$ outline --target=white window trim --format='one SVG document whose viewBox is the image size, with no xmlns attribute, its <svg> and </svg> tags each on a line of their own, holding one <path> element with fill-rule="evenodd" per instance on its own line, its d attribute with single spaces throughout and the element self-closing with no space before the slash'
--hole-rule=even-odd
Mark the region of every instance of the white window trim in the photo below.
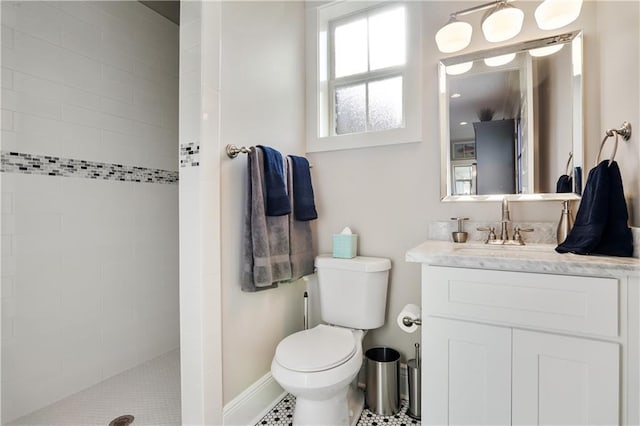
<svg viewBox="0 0 640 426">
<path fill-rule="evenodd" d="M 404 127 L 386 130 L 336 135 L 320 136 L 320 122 L 329 120 L 326 115 L 330 115 L 328 81 L 320 81 L 318 64 L 328 58 L 321 58 L 321 54 L 328 54 L 327 41 L 323 40 L 324 46 L 321 50 L 319 32 L 328 30 L 329 21 L 377 6 L 394 3 L 382 1 L 343 1 L 308 7 L 306 19 L 306 110 L 307 152 L 318 152 L 415 142 L 421 141 L 421 81 L 420 74 L 421 54 L 420 33 L 421 7 L 420 2 L 401 2 L 406 6 L 407 27 L 406 66 L 403 76 L 403 97 Z M 321 119 L 320 114 L 326 117 Z"/>
</svg>

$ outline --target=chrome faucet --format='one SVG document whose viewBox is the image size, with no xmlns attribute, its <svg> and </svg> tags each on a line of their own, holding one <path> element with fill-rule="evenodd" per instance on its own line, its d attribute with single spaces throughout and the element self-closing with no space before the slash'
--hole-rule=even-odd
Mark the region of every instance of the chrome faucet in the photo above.
<svg viewBox="0 0 640 426">
<path fill-rule="evenodd" d="M 480 231 L 489 231 L 489 233 L 485 243 L 493 245 L 525 245 L 522 235 L 523 232 L 531 232 L 535 230 L 532 228 L 522 228 L 516 225 L 514 228 L 514 233 L 512 239 L 509 239 L 509 224 L 511 223 L 509 205 L 507 198 L 505 197 L 502 201 L 502 207 L 501 228 L 499 238 L 496 237 L 494 226 L 476 228 Z"/>
<path fill-rule="evenodd" d="M 510 222 L 510 218 L 509 205 L 506 196 L 502 201 L 502 212 L 501 225 L 500 240 L 505 241 L 509 240 L 508 231 L 508 225 Z"/>
</svg>

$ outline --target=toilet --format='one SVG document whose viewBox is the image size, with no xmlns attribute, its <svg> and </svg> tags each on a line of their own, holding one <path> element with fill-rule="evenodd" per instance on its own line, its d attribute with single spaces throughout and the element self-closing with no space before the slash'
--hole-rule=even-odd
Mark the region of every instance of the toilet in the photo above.
<svg viewBox="0 0 640 426">
<path fill-rule="evenodd" d="M 327 323 L 289 335 L 278 344 L 271 366 L 272 377 L 286 390 L 297 398 L 293 418 L 293 426 L 322 425 L 348 426 L 356 424 L 364 406 L 364 394 L 357 386 L 357 377 L 363 362 L 362 340 L 367 330 L 381 327 L 385 321 L 388 276 L 391 264 L 389 259 L 359 256 L 351 259 L 334 258 L 330 255 L 321 255 L 316 258 L 315 263 L 318 278 L 321 318 Z"/>
</svg>

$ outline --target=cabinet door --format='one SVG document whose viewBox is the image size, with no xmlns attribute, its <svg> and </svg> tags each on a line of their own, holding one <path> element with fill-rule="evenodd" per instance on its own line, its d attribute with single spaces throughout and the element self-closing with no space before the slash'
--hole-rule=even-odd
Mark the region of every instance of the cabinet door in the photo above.
<svg viewBox="0 0 640 426">
<path fill-rule="evenodd" d="M 511 373 L 511 330 L 507 328 L 490 326 L 459 321 L 428 317 L 423 321 L 422 404 L 422 420 L 425 425 L 510 425 L 511 393 L 510 377 Z"/>
<path fill-rule="evenodd" d="M 513 425 L 617 425 L 619 420 L 619 344 L 541 333 L 513 330 Z"/>
</svg>

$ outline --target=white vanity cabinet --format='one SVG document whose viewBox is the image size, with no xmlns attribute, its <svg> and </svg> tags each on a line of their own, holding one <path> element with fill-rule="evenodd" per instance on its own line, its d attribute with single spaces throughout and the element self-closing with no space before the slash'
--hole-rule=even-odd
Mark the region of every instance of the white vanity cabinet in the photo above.
<svg viewBox="0 0 640 426">
<path fill-rule="evenodd" d="M 548 333 L 513 330 L 512 341 L 512 424 L 517 425 L 585 425 L 589 424 L 606 425 L 619 424 L 620 354 L 620 344 L 582 338 L 570 337 Z"/>
<path fill-rule="evenodd" d="M 618 334 L 618 306 L 619 284 L 617 279 L 431 266 L 423 268 L 423 343 L 424 423 L 438 425 L 448 424 L 521 425 L 543 424 L 548 425 L 619 424 L 620 348 L 615 339 Z M 570 333 L 593 334 L 594 338 L 569 336 Z"/>
<path fill-rule="evenodd" d="M 567 267 L 567 259 L 579 264 L 580 258 L 550 254 L 543 261 L 514 257 L 514 261 L 490 256 L 449 253 L 420 246 L 407 253 L 407 261 L 422 262 L 422 423 L 428 425 L 596 425 L 637 424 L 640 420 L 640 354 L 638 341 L 640 337 L 638 259 L 622 260 L 622 268 L 582 267 L 580 275 L 577 267 Z"/>
<path fill-rule="evenodd" d="M 509 425 L 511 420 L 511 329 L 503 327 L 498 327 L 433 317 L 426 317 L 422 323 L 422 370 L 422 423 L 432 425 Z"/>
</svg>

